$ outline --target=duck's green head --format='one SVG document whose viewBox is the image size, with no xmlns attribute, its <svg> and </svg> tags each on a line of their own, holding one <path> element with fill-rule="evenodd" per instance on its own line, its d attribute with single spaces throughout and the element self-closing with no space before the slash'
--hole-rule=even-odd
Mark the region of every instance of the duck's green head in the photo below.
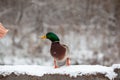
<svg viewBox="0 0 120 80">
<path fill-rule="evenodd" d="M 60 40 L 56 34 L 52 32 L 49 32 L 45 35 L 41 36 L 41 39 L 48 39 L 52 41 L 53 42 L 59 42 Z"/>
</svg>

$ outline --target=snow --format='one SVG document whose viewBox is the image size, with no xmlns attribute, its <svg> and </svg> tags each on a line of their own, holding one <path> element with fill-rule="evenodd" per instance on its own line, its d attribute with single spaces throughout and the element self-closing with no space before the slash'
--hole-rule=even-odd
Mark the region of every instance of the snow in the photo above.
<svg viewBox="0 0 120 80">
<path fill-rule="evenodd" d="M 4 75 L 5 76 L 6 76 L 12 73 L 13 72 L 17 75 L 21 74 L 25 74 L 37 76 L 43 76 L 45 74 L 66 74 L 72 76 L 70 77 L 75 77 L 84 75 L 93 74 L 95 75 L 97 73 L 105 74 L 105 76 L 109 78 L 111 80 L 115 77 L 116 77 L 116 75 L 113 69 L 113 67 L 109 67 L 97 65 L 77 65 L 65 66 L 55 69 L 51 66 L 46 66 L 30 65 L 13 65 L 15 66 L 9 65 L 3 65 L 5 66 L 0 66 L 0 74 Z"/>
<path fill-rule="evenodd" d="M 115 64 L 112 66 L 115 70 L 116 68 L 120 69 L 120 64 Z"/>
</svg>

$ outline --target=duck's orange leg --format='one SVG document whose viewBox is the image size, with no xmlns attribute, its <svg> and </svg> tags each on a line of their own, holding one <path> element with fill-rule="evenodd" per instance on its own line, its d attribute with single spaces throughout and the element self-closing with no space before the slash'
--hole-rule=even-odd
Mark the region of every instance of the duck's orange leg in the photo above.
<svg viewBox="0 0 120 80">
<path fill-rule="evenodd" d="M 58 66 L 56 62 L 56 59 L 54 57 L 54 68 L 58 68 Z"/>
<path fill-rule="evenodd" d="M 70 64 L 70 58 L 67 58 L 66 61 L 66 65 L 69 66 Z"/>
</svg>

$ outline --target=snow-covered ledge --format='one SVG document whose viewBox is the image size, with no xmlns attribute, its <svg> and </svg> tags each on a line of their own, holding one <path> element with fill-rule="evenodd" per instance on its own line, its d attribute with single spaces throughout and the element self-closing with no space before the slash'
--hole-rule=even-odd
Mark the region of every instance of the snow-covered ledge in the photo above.
<svg viewBox="0 0 120 80">
<path fill-rule="evenodd" d="M 8 65 L 0 66 L 0 80 L 120 80 L 120 64 L 116 64 L 110 67 L 103 66 L 99 65 L 78 65 L 64 66 L 60 68 L 55 69 L 51 66 L 47 66 L 31 65 L 20 65 L 12 66 Z"/>
</svg>

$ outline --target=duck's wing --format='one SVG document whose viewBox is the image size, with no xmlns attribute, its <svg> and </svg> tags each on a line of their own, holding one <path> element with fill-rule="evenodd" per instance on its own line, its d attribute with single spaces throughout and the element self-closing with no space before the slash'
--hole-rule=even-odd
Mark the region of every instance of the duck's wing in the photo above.
<svg viewBox="0 0 120 80">
<path fill-rule="evenodd" d="M 70 55 L 70 51 L 68 46 L 64 44 L 60 44 L 66 49 L 66 56 L 69 57 Z"/>
</svg>

